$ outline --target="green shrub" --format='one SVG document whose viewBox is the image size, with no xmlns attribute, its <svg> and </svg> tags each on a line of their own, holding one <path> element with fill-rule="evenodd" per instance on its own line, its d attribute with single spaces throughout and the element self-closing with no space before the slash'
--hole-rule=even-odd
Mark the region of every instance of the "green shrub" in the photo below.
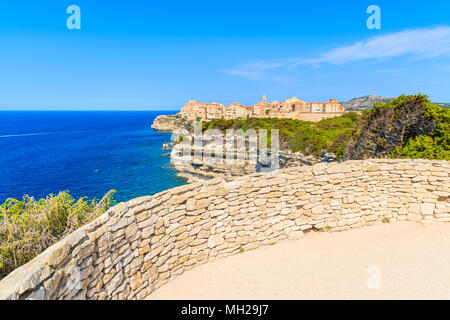
<svg viewBox="0 0 450 320">
<path fill-rule="evenodd" d="M 0 205 L 0 279 L 15 269 L 26 263 L 50 246 L 79 227 L 90 222 L 102 214 L 114 204 L 115 190 L 110 190 L 99 202 L 95 199 L 89 201 L 85 196 L 76 200 L 66 191 L 61 192 L 57 195 L 50 195 L 38 201 L 31 197 L 24 195 L 22 201 L 10 198 Z"/>
<path fill-rule="evenodd" d="M 407 141 L 401 146 L 397 146 L 394 151 L 389 154 L 389 158 L 400 158 L 440 160 L 450 160 L 450 109 L 443 108 L 430 102 L 430 101 L 426 95 L 417 94 L 419 95 L 407 96 L 403 95 L 387 103 L 388 107 L 396 107 L 407 101 L 415 100 L 424 105 L 423 118 L 437 121 L 437 126 L 435 130 L 428 135 L 419 135 L 414 138 Z"/>
<path fill-rule="evenodd" d="M 390 223 L 390 218 L 386 217 L 383 217 L 381 221 L 383 222 L 381 223 Z"/>
<path fill-rule="evenodd" d="M 450 153 L 449 144 L 443 144 L 439 143 L 439 138 L 434 138 L 430 136 L 420 135 L 408 141 L 405 146 L 396 147 L 394 151 L 388 156 L 393 159 L 397 158 L 418 159 L 450 160 Z"/>
</svg>

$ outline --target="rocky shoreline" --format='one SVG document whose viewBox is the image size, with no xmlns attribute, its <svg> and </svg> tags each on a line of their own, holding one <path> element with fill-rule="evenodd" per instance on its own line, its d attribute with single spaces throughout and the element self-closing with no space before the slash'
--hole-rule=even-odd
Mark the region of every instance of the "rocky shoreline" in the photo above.
<svg viewBox="0 0 450 320">
<path fill-rule="evenodd" d="M 231 181 L 236 177 L 250 174 L 260 172 L 263 167 L 268 168 L 261 159 L 256 160 L 256 164 L 252 164 L 247 161 L 243 164 L 241 164 L 236 160 L 227 163 L 225 160 L 221 163 L 217 163 L 205 161 L 191 161 L 185 161 L 182 156 L 179 155 L 176 148 L 174 148 L 171 153 L 171 158 L 170 162 L 177 172 L 177 176 L 181 177 L 190 183 L 208 180 L 215 178 L 222 178 L 227 181 Z M 318 163 L 338 162 L 336 160 L 332 161 L 323 157 L 319 159 L 301 154 L 302 153 L 292 153 L 284 152 L 279 154 L 279 165 L 274 171 L 279 169 L 302 166 L 311 166 Z"/>
<path fill-rule="evenodd" d="M 213 157 L 196 157 L 195 154 L 203 154 L 208 150 L 216 150 L 217 146 L 214 137 L 202 137 L 201 146 L 192 146 L 192 151 L 190 155 L 183 154 L 183 146 L 178 141 L 179 137 L 182 136 L 191 143 L 193 140 L 193 122 L 175 115 L 159 115 L 154 121 L 151 127 L 156 130 L 174 133 L 173 140 L 171 143 L 164 144 L 162 148 L 164 150 L 172 149 L 170 153 L 170 163 L 177 172 L 177 176 L 181 177 L 190 183 L 198 182 L 208 180 L 215 178 L 222 178 L 229 181 L 236 177 L 259 172 L 264 168 L 270 167 L 271 162 L 270 158 L 270 154 L 264 156 L 257 150 L 258 156 L 256 162 L 251 163 L 248 160 L 250 156 L 248 148 L 244 153 L 243 158 L 247 160 L 243 162 L 237 160 L 237 149 L 235 152 L 232 161 L 222 158 L 222 162 Z M 325 162 L 338 162 L 334 154 L 323 152 L 322 157 L 306 156 L 299 152 L 294 153 L 287 150 L 280 150 L 278 155 L 279 161 L 275 170 L 284 168 L 300 166 L 311 166 L 318 163 Z M 186 135 L 187 131 L 191 134 Z M 184 133 L 180 133 L 183 129 Z"/>
</svg>

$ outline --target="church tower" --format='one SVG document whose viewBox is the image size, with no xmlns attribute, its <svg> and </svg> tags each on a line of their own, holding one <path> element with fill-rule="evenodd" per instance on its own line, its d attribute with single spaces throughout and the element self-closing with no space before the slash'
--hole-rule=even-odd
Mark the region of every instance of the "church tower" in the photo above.
<svg viewBox="0 0 450 320">
<path fill-rule="evenodd" d="M 267 99 L 266 101 L 266 96 L 263 96 L 262 99 L 263 104 L 267 104 L 266 103 Z"/>
</svg>

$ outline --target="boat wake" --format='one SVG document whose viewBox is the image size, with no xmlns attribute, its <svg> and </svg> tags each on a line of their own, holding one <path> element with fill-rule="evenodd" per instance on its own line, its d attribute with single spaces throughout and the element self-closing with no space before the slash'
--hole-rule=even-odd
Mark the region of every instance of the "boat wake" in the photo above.
<svg viewBox="0 0 450 320">
<path fill-rule="evenodd" d="M 4 135 L 0 135 L 0 138 L 4 138 L 19 137 L 31 136 L 46 135 L 64 134 L 79 133 L 83 131 L 64 131 L 62 132 L 53 132 L 35 133 L 16 134 Z"/>
</svg>

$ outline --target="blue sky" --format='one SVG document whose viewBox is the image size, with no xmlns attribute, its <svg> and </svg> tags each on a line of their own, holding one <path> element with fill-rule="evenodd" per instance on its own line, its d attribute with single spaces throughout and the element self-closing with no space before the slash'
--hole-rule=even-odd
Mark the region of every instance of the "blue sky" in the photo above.
<svg viewBox="0 0 450 320">
<path fill-rule="evenodd" d="M 135 1 L 16 0 L 10 1 L 0 0 L 0 110 L 40 109 L 51 110 L 177 110 L 189 99 L 227 104 L 237 101 L 249 105 L 260 100 L 262 95 L 267 95 L 269 100 L 280 100 L 293 96 L 308 101 L 324 101 L 334 97 L 343 102 L 351 98 L 371 94 L 391 96 L 421 92 L 430 95 L 435 102 L 450 102 L 450 0 L 407 1 L 264 1 Z M 81 30 L 68 30 L 66 26 L 66 8 L 73 3 L 81 8 Z M 369 30 L 366 25 L 368 6 L 374 4 L 381 8 L 381 30 Z"/>
</svg>

